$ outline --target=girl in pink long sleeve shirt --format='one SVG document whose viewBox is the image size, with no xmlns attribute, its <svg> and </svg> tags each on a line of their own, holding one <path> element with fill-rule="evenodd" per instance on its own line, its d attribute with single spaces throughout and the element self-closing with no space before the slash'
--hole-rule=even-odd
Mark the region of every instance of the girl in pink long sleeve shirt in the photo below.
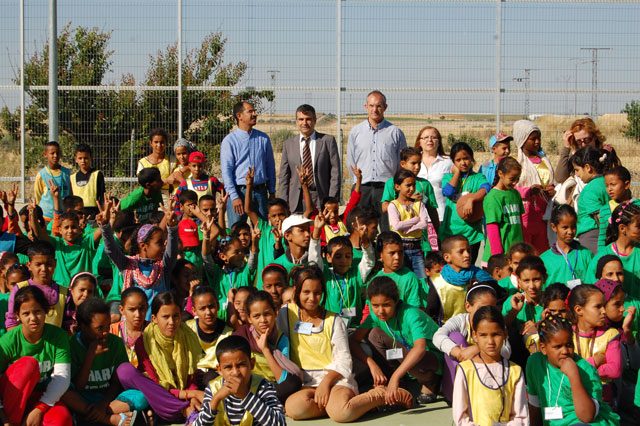
<svg viewBox="0 0 640 426">
<path fill-rule="evenodd" d="M 568 301 L 570 311 L 574 319 L 574 346 L 579 355 L 596 368 L 600 376 L 603 387 L 603 399 L 609 403 L 613 403 L 612 381 L 620 377 L 622 373 L 622 355 L 620 343 L 621 335 L 618 330 L 607 325 L 605 293 L 594 285 L 585 284 L 572 288 Z"/>
</svg>

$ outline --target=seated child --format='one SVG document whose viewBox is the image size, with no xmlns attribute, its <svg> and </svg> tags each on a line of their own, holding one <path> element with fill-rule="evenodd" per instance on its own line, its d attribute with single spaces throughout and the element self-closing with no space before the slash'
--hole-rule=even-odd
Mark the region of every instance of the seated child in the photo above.
<svg viewBox="0 0 640 426">
<path fill-rule="evenodd" d="M 228 322 L 235 331 L 241 326 L 248 323 L 248 312 L 246 309 L 246 302 L 249 296 L 259 291 L 254 287 L 248 286 L 244 286 L 231 290 L 231 296 L 229 300 L 229 318 Z"/>
<path fill-rule="evenodd" d="M 602 315 L 603 310 L 606 316 L 606 303 L 605 294 L 597 286 L 584 284 L 573 288 L 568 299 L 569 310 L 574 320 L 574 345 L 579 355 L 596 368 L 602 382 L 602 396 L 604 401 L 613 404 L 615 395 L 612 381 L 620 377 L 622 373 L 622 356 L 620 342 L 621 332 L 607 324 L 607 317 Z M 600 284 L 609 291 L 615 286 Z"/>
<path fill-rule="evenodd" d="M 570 316 L 568 308 L 568 297 L 570 293 L 570 289 L 563 283 L 554 283 L 547 286 L 542 295 L 542 302 L 543 308 L 542 319 L 549 315 L 553 315 L 569 319 L 570 321 Z"/>
<path fill-rule="evenodd" d="M 444 313 L 443 318 L 445 322 L 450 318 L 458 314 L 465 312 L 465 295 L 469 286 L 475 282 L 493 281 L 492 277 L 486 272 L 480 268 L 471 264 L 471 257 L 470 246 L 467 238 L 461 235 L 457 235 L 446 238 L 443 242 L 442 245 L 443 256 L 447 264 L 433 281 L 435 287 L 442 303 Z"/>
<path fill-rule="evenodd" d="M 110 209 L 105 207 L 96 219 L 105 242 L 105 252 L 123 276 L 123 290 L 133 286 L 142 287 L 150 304 L 158 294 L 168 290 L 171 277 L 171 272 L 176 262 L 178 247 L 177 217 L 173 211 L 173 207 L 171 204 L 165 211 L 165 222 L 168 228 L 168 236 L 166 240 L 164 232 L 158 226 L 147 224 L 140 226 L 133 234 L 131 238 L 131 251 L 134 256 L 126 256 L 116 243 L 113 237 L 113 232 L 109 223 Z M 147 320 L 151 320 L 151 312 L 147 311 Z"/>
<path fill-rule="evenodd" d="M 71 375 L 72 387 L 64 393 L 61 399 L 78 417 L 80 421 L 90 421 L 117 426 L 123 424 L 126 419 L 132 419 L 132 411 L 146 409 L 148 405 L 141 392 L 133 390 L 120 394 L 120 386 L 115 371 L 121 364 L 129 362 L 122 340 L 109 332 L 110 322 L 110 309 L 102 299 L 90 299 L 78 308 L 77 318 L 80 331 L 70 338 L 72 366 Z"/>
<path fill-rule="evenodd" d="M 13 316 L 19 319 L 20 323 L 0 338 L 0 397 L 3 408 L 0 408 L 0 418 L 4 424 L 53 425 L 72 426 L 72 418 L 68 409 L 60 399 L 69 386 L 71 373 L 71 359 L 68 335 L 61 329 L 45 322 L 50 305 L 43 291 L 34 285 L 29 285 L 21 288 L 14 294 L 15 298 L 12 302 Z"/>
<path fill-rule="evenodd" d="M 138 370 L 129 363 L 122 363 L 117 370 L 118 379 L 125 390 L 134 389 L 141 391 L 155 414 L 162 420 L 168 422 L 184 422 L 202 401 L 203 393 L 197 389 L 195 373 L 202 354 L 202 349 L 195 333 L 181 321 L 181 309 L 172 293 L 166 292 L 158 295 L 152 302 L 152 322 L 146 328 L 141 339 L 137 339 L 135 348 L 138 359 Z"/>
<path fill-rule="evenodd" d="M 244 222 L 236 222 L 231 228 L 231 236 L 237 238 L 241 243 L 245 256 L 249 257 L 252 240 L 251 235 L 251 227 L 248 223 Z"/>
<path fill-rule="evenodd" d="M 28 280 L 30 276 L 30 271 L 25 265 L 15 264 L 7 269 L 5 276 L 5 286 L 8 291 L 5 293 L 0 293 L 0 318 L 6 318 L 6 314 L 8 311 L 8 305 L 10 294 L 13 289 L 19 282 L 23 282 Z M 2 327 L 0 330 L 0 335 L 4 334 L 6 331 L 4 324 L 2 320 Z"/>
<path fill-rule="evenodd" d="M 431 251 L 426 253 L 425 258 L 425 278 L 420 281 L 422 285 L 420 295 L 421 300 L 426 300 L 426 308 L 422 308 L 437 324 L 442 325 L 444 313 L 442 305 L 437 291 L 432 281 L 438 276 L 439 276 L 442 268 L 447 264 L 442 256 L 440 251 Z"/>
<path fill-rule="evenodd" d="M 451 318 L 440 328 L 436 332 L 433 337 L 433 345 L 445 355 L 445 365 L 441 391 L 447 401 L 452 402 L 453 385 L 456 374 L 458 363 L 472 358 L 479 353 L 479 349 L 472 337 L 471 324 L 474 314 L 478 309 L 484 306 L 496 306 L 498 301 L 495 282 L 478 283 L 470 287 L 466 294 L 465 309 L 468 312 L 459 314 Z M 502 346 L 502 356 L 506 359 L 510 359 L 511 349 L 507 339 Z"/>
<path fill-rule="evenodd" d="M 529 426 L 529 417 L 525 382 L 521 367 L 514 363 L 503 358 L 501 350 L 507 339 L 507 332 L 504 320 L 498 308 L 490 305 L 482 307 L 475 312 L 472 321 L 473 338 L 477 343 L 479 352 L 471 358 L 460 363 L 457 369 L 453 398 L 453 420 L 456 425 L 476 424 L 480 425 L 501 424 Z"/>
<path fill-rule="evenodd" d="M 605 171 L 604 176 L 605 186 L 610 199 L 600 210 L 598 215 L 599 225 L 598 248 L 605 247 L 606 232 L 612 213 L 617 206 L 625 202 L 631 202 L 636 205 L 640 204 L 640 200 L 634 198 L 630 189 L 631 183 L 631 175 L 628 169 L 621 166 L 616 166 Z"/>
<path fill-rule="evenodd" d="M 516 271 L 519 289 L 523 291 L 508 297 L 503 305 L 502 312 L 505 317 L 505 321 L 510 333 L 510 341 L 514 348 L 514 361 L 522 366 L 529 354 L 537 351 L 537 323 L 542 317 L 543 308 L 542 301 L 542 288 L 547 276 L 546 269 L 541 259 L 536 256 L 527 256 L 520 262 Z M 526 351 L 521 344 L 525 343 Z"/>
<path fill-rule="evenodd" d="M 487 272 L 491 275 L 494 280 L 499 281 L 505 278 L 510 276 L 512 272 L 507 258 L 505 254 L 496 254 L 498 255 L 493 255 L 489 258 L 487 266 Z"/>
<path fill-rule="evenodd" d="M 274 304 L 278 310 L 283 304 L 283 294 L 285 289 L 289 288 L 289 281 L 287 271 L 281 265 L 275 264 L 268 264 L 262 271 L 263 290 L 270 294 L 272 296 Z"/>
<path fill-rule="evenodd" d="M 392 279 L 396 283 L 399 293 L 399 299 L 411 306 L 422 308 L 426 307 L 427 300 L 420 297 L 422 286 L 416 275 L 408 268 L 404 264 L 404 250 L 401 237 L 396 233 L 391 231 L 386 231 L 379 234 L 376 243 L 376 251 L 382 267 L 376 274 L 368 278 L 370 280 L 380 276 L 386 276 Z"/>
<path fill-rule="evenodd" d="M 324 302 L 325 309 L 338 314 L 344 322 L 347 328 L 355 326 L 361 322 L 363 307 L 362 303 L 364 286 L 368 275 L 375 264 L 373 249 L 368 241 L 366 226 L 360 224 L 356 230 L 360 235 L 361 246 L 364 256 L 360 264 L 353 264 L 353 251 L 350 240 L 345 236 L 337 236 L 330 239 L 326 246 L 326 258 L 322 259 L 321 250 L 320 231 L 323 227 L 325 222 L 325 216 L 319 213 L 314 219 L 314 228 L 309 253 L 309 260 L 322 267 L 325 279 L 325 285 L 327 296 Z"/>
<path fill-rule="evenodd" d="M 120 208 L 123 210 L 130 210 L 134 212 L 140 225 L 149 223 L 150 217 L 153 212 L 157 210 L 159 206 L 163 204 L 161 191 L 163 187 L 163 182 L 160 173 L 157 168 L 150 167 L 138 171 L 138 182 L 140 186 L 131 192 L 124 198 L 120 202 Z"/>
<path fill-rule="evenodd" d="M 202 283 L 201 279 L 199 278 L 196 266 L 191 262 L 183 258 L 178 260 L 177 260 L 171 275 L 172 275 L 171 288 L 173 288 L 177 298 L 184 310 L 183 312 L 185 321 L 193 317 L 193 311 L 189 299 L 194 289 Z"/>
<path fill-rule="evenodd" d="M 198 387 L 203 390 L 210 381 L 218 375 L 217 370 L 218 365 L 215 354 L 216 344 L 233 333 L 233 329 L 217 318 L 219 309 L 218 300 L 212 287 L 205 285 L 201 285 L 196 287 L 191 296 L 193 307 L 194 318 L 186 321 L 186 324 L 197 336 L 203 351 L 204 355 L 197 364 Z"/>
<path fill-rule="evenodd" d="M 264 291 L 256 291 L 249 295 L 246 301 L 246 308 L 249 323 L 239 327 L 234 333 L 247 339 L 250 345 L 252 356 L 255 360 L 254 372 L 273 383 L 279 400 L 284 403 L 289 396 L 300 389 L 302 372 L 289 358 L 290 352 L 290 346 L 288 337 L 276 329 L 276 308 L 270 295 Z"/>
<path fill-rule="evenodd" d="M 135 350 L 135 342 L 142 336 L 144 329 L 147 325 L 145 319 L 148 308 L 147 298 L 145 293 L 140 287 L 130 287 L 122 292 L 119 308 L 121 319 L 118 323 L 112 323 L 110 327 L 110 332 L 122 339 L 127 354 L 128 360 L 134 367 L 138 368 L 138 359 Z"/>
<path fill-rule="evenodd" d="M 78 330 L 78 325 L 76 316 L 78 307 L 88 299 L 93 298 L 97 293 L 97 279 L 89 272 L 79 272 L 72 277 L 69 287 L 69 290 L 66 303 L 65 318 L 69 317 L 72 321 L 66 330 L 72 335 Z"/>
<path fill-rule="evenodd" d="M 585 360 L 574 353 L 573 330 L 569 321 L 562 317 L 550 315 L 540 322 L 539 330 L 540 352 L 531 355 L 526 365 L 526 378 L 531 424 L 538 425 L 543 424 L 543 418 L 551 426 L 583 424 L 605 425 L 609 426 L 618 425 L 620 421 L 619 416 L 612 411 L 608 404 L 602 403 L 602 388 L 597 370 Z"/>
<path fill-rule="evenodd" d="M 262 425 L 285 426 L 286 422 L 282 406 L 277 397 L 273 384 L 261 376 L 252 373 L 255 364 L 249 343 L 242 336 L 231 336 L 221 340 L 216 349 L 216 354 L 220 376 L 210 382 L 205 391 L 204 397 L 200 412 L 188 419 L 188 424 L 195 426 L 234 425 Z"/>
<path fill-rule="evenodd" d="M 405 303 L 400 300 L 397 285 L 388 277 L 377 277 L 372 280 L 367 289 L 370 309 L 369 315 L 349 338 L 350 347 L 354 357 L 368 367 L 374 380 L 374 391 L 385 385 L 385 402 L 390 403 L 404 403 L 411 407 L 411 396 L 404 395 L 407 391 L 400 388 L 401 382 L 408 373 L 421 384 L 421 392 L 417 399 L 418 404 L 425 404 L 435 402 L 439 379 L 439 360 L 432 342 L 433 335 L 438 328 L 435 322 L 421 310 Z M 359 343 L 367 337 L 374 350 L 373 358 L 365 354 Z"/>
<path fill-rule="evenodd" d="M 517 275 L 515 273 L 521 260 L 528 256 L 534 256 L 536 253 L 533 246 L 525 242 L 521 242 L 513 245 L 506 254 L 507 259 L 511 272 L 507 277 L 505 277 L 498 281 L 498 285 L 506 291 L 508 297 L 519 291 Z"/>
<path fill-rule="evenodd" d="M 68 289 L 60 285 L 53 280 L 53 276 L 56 265 L 56 259 L 54 249 L 49 242 L 39 241 L 33 244 L 29 249 L 28 253 L 29 257 L 28 267 L 32 277 L 28 280 L 17 283 L 11 291 L 9 298 L 5 324 L 7 331 L 19 325 L 19 320 L 16 316 L 14 306 L 16 293 L 23 287 L 37 287 L 42 291 L 46 298 L 51 309 L 46 309 L 46 314 L 45 323 L 69 329 L 72 321 L 64 316 L 68 293 Z"/>
<path fill-rule="evenodd" d="M 279 311 L 277 319 L 278 329 L 289 338 L 291 345 L 291 359 L 302 371 L 303 388 L 289 397 L 286 402 L 285 409 L 288 416 L 295 420 L 315 418 L 327 415 L 335 422 L 350 422 L 356 420 L 369 411 L 384 404 L 397 405 L 407 408 L 411 406 L 412 400 L 410 393 L 396 386 L 389 394 L 384 386 L 379 386 L 365 393 L 357 395 L 358 387 L 354 377 L 346 327 L 337 315 L 323 308 L 321 302 L 326 297 L 323 272 L 315 264 L 297 267 L 292 278 L 295 289 L 294 298 L 295 302 L 284 307 Z"/>
</svg>

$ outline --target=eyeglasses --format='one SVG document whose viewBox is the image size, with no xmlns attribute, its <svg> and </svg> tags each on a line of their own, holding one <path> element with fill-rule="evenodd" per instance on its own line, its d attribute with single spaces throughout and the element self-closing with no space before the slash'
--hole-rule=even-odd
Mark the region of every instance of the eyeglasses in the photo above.
<svg viewBox="0 0 640 426">
<path fill-rule="evenodd" d="M 593 139 L 593 137 L 591 136 L 588 137 L 580 139 L 576 139 L 576 143 L 580 145 L 585 145 L 590 143 Z"/>
</svg>

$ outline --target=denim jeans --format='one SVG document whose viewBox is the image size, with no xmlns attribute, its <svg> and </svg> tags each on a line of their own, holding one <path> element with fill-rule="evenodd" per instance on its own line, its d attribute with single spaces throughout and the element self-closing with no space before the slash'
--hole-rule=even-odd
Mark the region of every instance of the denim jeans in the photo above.
<svg viewBox="0 0 640 426">
<path fill-rule="evenodd" d="M 418 278 L 426 278 L 425 264 L 423 251 L 420 249 L 405 249 L 404 253 L 405 253 L 404 263 L 408 268 L 412 269 Z"/>
<path fill-rule="evenodd" d="M 253 208 L 263 220 L 267 221 L 268 209 L 268 193 L 266 185 L 260 185 L 257 187 L 252 188 L 252 204 Z M 232 200 L 230 197 L 227 203 L 227 227 L 230 228 L 237 222 L 241 221 L 246 222 L 247 218 L 247 214 L 246 213 L 241 216 L 236 214 L 235 210 L 233 208 Z M 246 186 L 236 186 L 236 190 L 238 194 L 243 201 L 243 206 L 246 190 Z"/>
</svg>

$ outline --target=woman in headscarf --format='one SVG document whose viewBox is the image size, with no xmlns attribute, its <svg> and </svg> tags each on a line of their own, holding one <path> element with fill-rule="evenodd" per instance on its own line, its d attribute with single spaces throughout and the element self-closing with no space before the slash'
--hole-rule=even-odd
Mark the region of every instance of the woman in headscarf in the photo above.
<svg viewBox="0 0 640 426">
<path fill-rule="evenodd" d="M 175 159 L 175 164 L 166 182 L 173 186 L 173 193 L 174 195 L 180 183 L 187 179 L 191 174 L 188 164 L 189 155 L 197 150 L 194 143 L 183 138 L 178 138 L 173 147 Z"/>
<path fill-rule="evenodd" d="M 117 371 L 120 382 L 125 389 L 138 389 L 143 393 L 151 408 L 162 420 L 175 423 L 182 422 L 195 411 L 199 411 L 204 395 L 197 387 L 195 374 L 198 362 L 202 355 L 202 349 L 195 333 L 181 321 L 181 308 L 173 294 L 168 291 L 155 297 L 152 303 L 152 321 L 144 331 L 143 338 L 136 341 L 135 348 L 138 361 L 138 369 L 127 363 L 121 365 Z"/>
<path fill-rule="evenodd" d="M 545 231 L 547 227 L 543 218 L 548 204 L 555 193 L 554 185 L 555 181 L 553 168 L 548 158 L 541 150 L 541 132 L 536 124 L 528 120 L 520 120 L 514 123 L 513 132 L 514 140 L 518 149 L 518 160 L 522 167 L 520 182 L 515 186 L 522 196 L 525 212 L 522 216 L 522 224 L 524 241 L 533 245 L 539 255 L 549 248 L 548 236 Z"/>
</svg>

